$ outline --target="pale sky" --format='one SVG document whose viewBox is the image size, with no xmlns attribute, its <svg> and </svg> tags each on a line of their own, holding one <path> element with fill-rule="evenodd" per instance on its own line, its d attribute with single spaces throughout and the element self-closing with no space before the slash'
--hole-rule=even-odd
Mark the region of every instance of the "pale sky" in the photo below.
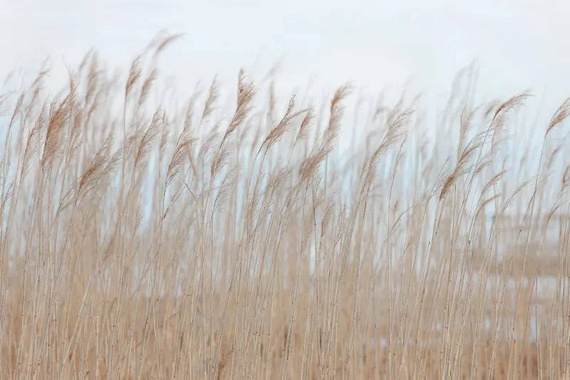
<svg viewBox="0 0 570 380">
<path fill-rule="evenodd" d="M 185 37 L 169 49 L 161 64 L 168 73 L 175 73 L 182 84 L 219 75 L 223 78 L 235 75 L 240 67 L 269 68 L 274 61 L 282 60 L 284 80 L 301 84 L 312 78 L 326 86 L 335 86 L 348 80 L 360 86 L 380 90 L 385 86 L 413 82 L 415 87 L 428 91 L 448 88 L 458 70 L 475 60 L 480 68 L 479 89 L 491 96 L 505 96 L 529 88 L 557 103 L 570 94 L 570 1 L 490 0 L 465 1 L 451 0 L 406 0 L 402 1 L 342 0 L 296 0 L 282 1 L 260 0 L 159 1 L 153 0 L 0 0 L 0 75 L 4 76 L 11 68 L 23 66 L 34 68 L 49 54 L 53 65 L 75 64 L 90 47 L 96 47 L 104 60 L 114 65 L 126 65 L 159 31 L 165 29 L 173 33 L 185 33 Z"/>
</svg>

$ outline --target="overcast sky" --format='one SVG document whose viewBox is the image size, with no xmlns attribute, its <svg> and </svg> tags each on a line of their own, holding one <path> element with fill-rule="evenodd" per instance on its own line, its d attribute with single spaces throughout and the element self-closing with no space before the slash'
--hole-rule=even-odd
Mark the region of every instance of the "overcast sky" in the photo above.
<svg viewBox="0 0 570 380">
<path fill-rule="evenodd" d="M 239 67 L 268 67 L 277 60 L 282 60 L 285 80 L 305 82 L 310 78 L 331 86 L 350 80 L 358 85 L 379 90 L 385 85 L 399 85 L 408 81 L 425 90 L 448 88 L 452 78 L 459 69 L 476 60 L 480 69 L 480 89 L 492 96 L 501 96 L 529 88 L 557 102 L 569 94 L 570 64 L 570 1 L 490 0 L 465 1 L 451 0 L 406 0 L 402 1 L 346 0 L 290 0 L 286 1 L 254 0 L 229 1 L 225 0 L 192 1 L 188 0 L 106 0 L 92 1 L 70 0 L 0 0 L 0 73 L 4 74 L 14 67 L 36 65 L 49 54 L 53 64 L 75 64 L 90 47 L 97 48 L 107 62 L 123 66 L 162 29 L 186 34 L 161 61 L 166 71 L 175 73 L 182 83 L 215 75 L 235 75 Z"/>
</svg>

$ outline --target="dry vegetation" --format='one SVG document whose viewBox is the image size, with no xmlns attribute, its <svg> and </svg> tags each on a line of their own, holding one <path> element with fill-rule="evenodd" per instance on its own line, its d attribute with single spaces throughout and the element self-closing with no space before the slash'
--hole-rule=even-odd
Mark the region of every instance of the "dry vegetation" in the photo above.
<svg viewBox="0 0 570 380">
<path fill-rule="evenodd" d="M 58 94 L 49 91 L 43 70 L 33 82 L 0 97 L 2 152 L 0 159 L 0 362 L 1 379 L 24 378 L 292 378 L 511 378 L 568 379 L 570 371 L 570 224 L 568 194 L 570 175 L 565 122 L 570 103 L 563 103 L 548 123 L 531 126 L 538 139 L 525 140 L 520 113 L 528 108 L 528 94 L 481 105 L 473 104 L 470 70 L 459 75 L 446 107 L 438 113 L 435 132 L 428 128 L 419 99 L 402 97 L 394 106 L 361 100 L 350 86 L 341 86 L 324 104 L 314 104 L 309 97 L 277 98 L 270 77 L 254 82 L 240 72 L 236 91 L 215 81 L 184 102 L 158 86 L 157 58 L 173 38 L 154 41 L 134 62 L 125 77 L 109 74 L 93 52 L 87 55 Z M 347 152 L 339 153 L 339 130 L 354 132 Z"/>
</svg>

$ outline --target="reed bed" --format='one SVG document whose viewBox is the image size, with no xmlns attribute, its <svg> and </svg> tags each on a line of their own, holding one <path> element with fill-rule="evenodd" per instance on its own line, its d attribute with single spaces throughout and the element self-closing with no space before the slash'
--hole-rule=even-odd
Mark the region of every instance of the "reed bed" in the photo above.
<svg viewBox="0 0 570 380">
<path fill-rule="evenodd" d="M 12 92 L 5 81 L 1 97 L 0 220 L 0 378 L 133 378 L 385 379 L 446 378 L 568 379 L 570 375 L 570 154 L 566 122 L 570 102 L 563 103 L 546 123 L 529 123 L 529 93 L 498 101 L 474 103 L 473 71 L 460 72 L 444 108 L 428 114 L 421 97 L 404 96 L 392 102 L 360 98 L 358 88 L 343 84 L 323 101 L 302 93 L 289 97 L 274 90 L 275 77 L 239 72 L 236 84 L 218 82 L 178 95 L 161 85 L 158 58 L 176 36 L 154 40 L 121 75 L 107 70 L 95 52 L 88 53 L 57 91 L 46 85 L 47 69 Z"/>
</svg>

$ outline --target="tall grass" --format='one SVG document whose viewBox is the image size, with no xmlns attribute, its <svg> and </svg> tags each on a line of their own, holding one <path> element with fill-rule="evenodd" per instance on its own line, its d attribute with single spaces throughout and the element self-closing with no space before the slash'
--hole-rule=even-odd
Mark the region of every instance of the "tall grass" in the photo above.
<svg viewBox="0 0 570 380">
<path fill-rule="evenodd" d="M 303 94 L 281 99 L 273 90 L 272 77 L 255 82 L 241 71 L 235 87 L 217 81 L 183 99 L 161 89 L 156 59 L 173 38 L 154 41 L 132 64 L 126 77 L 112 75 L 90 52 L 56 94 L 45 85 L 46 70 L 16 92 L 4 91 L 1 101 L 0 225 L 0 378 L 364 378 L 533 378 L 558 379 L 570 377 L 570 162 L 566 124 L 570 103 L 563 103 L 549 123 L 532 125 L 540 140 L 523 138 L 527 94 L 480 105 L 474 105 L 469 73 L 460 74 L 445 108 L 436 114 L 436 130 L 431 130 L 420 99 L 403 97 L 392 105 L 358 100 L 357 89 L 345 84 L 319 105 Z"/>
</svg>

